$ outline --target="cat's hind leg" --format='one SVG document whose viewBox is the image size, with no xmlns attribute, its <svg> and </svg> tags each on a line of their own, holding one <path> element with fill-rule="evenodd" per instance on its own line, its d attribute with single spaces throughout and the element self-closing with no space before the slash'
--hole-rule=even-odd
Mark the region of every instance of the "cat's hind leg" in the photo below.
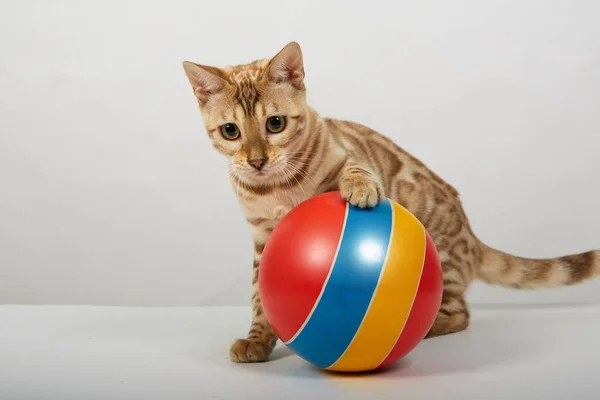
<svg viewBox="0 0 600 400">
<path fill-rule="evenodd" d="M 463 295 L 458 296 L 454 296 L 444 291 L 441 306 L 433 326 L 428 333 L 426 338 L 430 338 L 459 332 L 467 329 L 470 322 L 470 314 Z"/>
<path fill-rule="evenodd" d="M 442 263 L 443 279 L 443 292 L 440 307 L 434 323 L 426 337 L 429 338 L 459 332 L 467 329 L 470 322 L 470 313 L 465 298 L 465 292 L 470 279 L 468 279 L 469 271 L 464 261 L 459 263 L 448 260 Z"/>
</svg>

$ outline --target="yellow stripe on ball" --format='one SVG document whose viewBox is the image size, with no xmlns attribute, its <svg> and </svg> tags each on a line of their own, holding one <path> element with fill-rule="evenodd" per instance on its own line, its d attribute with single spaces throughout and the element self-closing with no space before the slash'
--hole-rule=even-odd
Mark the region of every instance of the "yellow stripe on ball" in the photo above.
<svg viewBox="0 0 600 400">
<path fill-rule="evenodd" d="M 337 361 L 325 369 L 339 371 L 362 371 L 375 368 L 385 359 L 395 344 L 407 321 L 416 295 L 423 268 L 426 249 L 426 234 L 423 225 L 410 213 L 399 204 L 393 203 L 393 223 L 388 254 L 376 289 L 364 318 L 356 334 L 347 349 Z"/>
</svg>

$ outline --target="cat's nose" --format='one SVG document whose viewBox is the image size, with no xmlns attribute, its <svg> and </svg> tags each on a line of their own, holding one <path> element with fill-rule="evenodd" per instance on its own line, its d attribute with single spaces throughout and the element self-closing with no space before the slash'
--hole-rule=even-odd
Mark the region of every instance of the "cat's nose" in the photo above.
<svg viewBox="0 0 600 400">
<path fill-rule="evenodd" d="M 254 158 L 248 159 L 248 163 L 257 170 L 259 171 L 263 168 L 267 161 L 268 160 L 267 157 L 256 157 L 258 158 Z"/>
</svg>

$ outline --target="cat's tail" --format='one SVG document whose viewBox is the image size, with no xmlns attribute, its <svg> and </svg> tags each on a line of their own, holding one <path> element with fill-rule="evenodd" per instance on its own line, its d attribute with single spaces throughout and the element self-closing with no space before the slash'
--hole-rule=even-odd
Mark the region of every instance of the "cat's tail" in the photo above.
<svg viewBox="0 0 600 400">
<path fill-rule="evenodd" d="M 482 258 L 478 274 L 479 279 L 490 284 L 519 289 L 530 289 L 553 288 L 578 284 L 600 275 L 600 250 L 546 259 L 531 259 L 514 256 L 481 244 Z"/>
</svg>

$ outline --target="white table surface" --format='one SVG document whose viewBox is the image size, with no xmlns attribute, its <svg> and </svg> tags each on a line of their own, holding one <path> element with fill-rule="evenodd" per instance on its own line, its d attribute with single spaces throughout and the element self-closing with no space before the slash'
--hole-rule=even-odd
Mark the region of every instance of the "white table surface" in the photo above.
<svg viewBox="0 0 600 400">
<path fill-rule="evenodd" d="M 462 333 L 423 341 L 416 349 L 394 367 L 381 373 L 364 375 L 341 375 L 322 372 L 306 363 L 280 344 L 274 352 L 272 361 L 260 364 L 233 365 L 228 358 L 228 348 L 234 338 L 245 333 L 249 323 L 249 308 L 144 308 L 65 306 L 0 306 L 0 400 L 103 400 L 304 399 L 372 399 L 376 398 L 413 399 L 600 399 L 599 361 L 600 357 L 600 306 L 558 307 L 543 309 L 474 309 L 471 329 Z"/>
</svg>

